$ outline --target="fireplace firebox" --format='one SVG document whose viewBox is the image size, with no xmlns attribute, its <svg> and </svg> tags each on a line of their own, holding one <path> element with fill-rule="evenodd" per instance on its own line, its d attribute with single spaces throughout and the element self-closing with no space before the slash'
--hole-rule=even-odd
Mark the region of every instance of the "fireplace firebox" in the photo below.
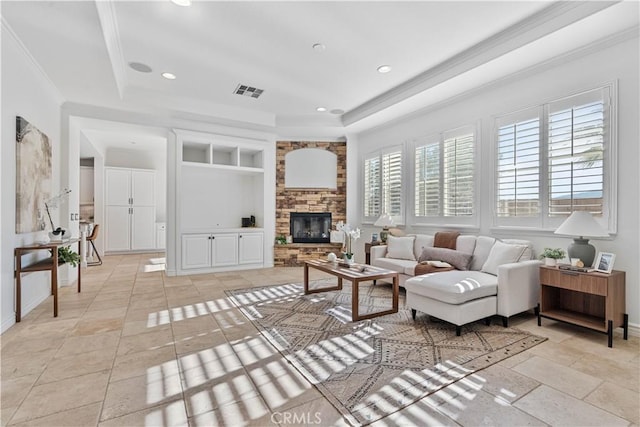
<svg viewBox="0 0 640 427">
<path fill-rule="evenodd" d="M 315 213 L 300 213 L 292 212 L 290 215 L 290 233 L 292 237 L 293 243 L 330 243 L 331 217 L 331 212 Z"/>
</svg>

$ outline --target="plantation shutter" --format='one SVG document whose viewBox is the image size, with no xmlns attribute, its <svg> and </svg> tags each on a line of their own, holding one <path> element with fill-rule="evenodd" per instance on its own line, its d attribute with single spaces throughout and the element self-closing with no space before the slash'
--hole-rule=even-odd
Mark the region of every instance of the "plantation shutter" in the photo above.
<svg viewBox="0 0 640 427">
<path fill-rule="evenodd" d="M 365 159 L 364 172 L 364 215 L 367 217 L 376 217 L 381 215 L 381 167 L 380 156 Z"/>
<path fill-rule="evenodd" d="M 541 212 L 540 199 L 540 120 L 536 112 L 530 112 L 523 115 L 529 118 L 519 119 L 514 117 L 502 118 L 499 125 L 497 132 L 496 157 L 496 186 L 497 202 L 496 211 L 497 217 L 537 217 Z M 531 113 L 536 116 L 531 118 Z"/>
<path fill-rule="evenodd" d="M 606 113 L 604 93 L 600 89 L 549 104 L 548 156 L 549 192 L 548 196 L 549 216 L 566 216 L 575 210 L 588 211 L 595 215 L 603 215 L 605 127 Z"/>
<path fill-rule="evenodd" d="M 415 155 L 415 216 L 424 217 L 440 215 L 440 201 L 441 197 L 440 190 L 441 186 L 440 169 L 440 161 L 441 153 L 439 141 L 416 148 Z"/>
<path fill-rule="evenodd" d="M 382 155 L 382 199 L 383 213 L 387 213 L 393 216 L 401 216 L 402 212 L 402 199 L 403 195 L 402 188 L 402 155 L 401 151 L 394 152 Z"/>
<path fill-rule="evenodd" d="M 474 212 L 474 132 L 468 132 L 446 135 L 444 138 L 442 162 L 443 162 L 443 215 L 446 217 L 465 216 L 473 216 Z"/>
</svg>

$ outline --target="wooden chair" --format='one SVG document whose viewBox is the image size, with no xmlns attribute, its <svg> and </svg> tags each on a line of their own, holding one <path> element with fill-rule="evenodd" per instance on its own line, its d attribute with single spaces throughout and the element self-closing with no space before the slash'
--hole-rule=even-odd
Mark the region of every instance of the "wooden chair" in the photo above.
<svg viewBox="0 0 640 427">
<path fill-rule="evenodd" d="M 86 238 L 86 241 L 90 243 L 93 249 L 93 251 L 96 255 L 98 259 L 98 261 L 94 261 L 90 262 L 87 263 L 87 266 L 98 265 L 102 265 L 102 260 L 99 253 L 96 248 L 94 242 L 97 237 L 98 237 L 99 225 L 95 224 L 92 231 L 91 235 Z"/>
</svg>

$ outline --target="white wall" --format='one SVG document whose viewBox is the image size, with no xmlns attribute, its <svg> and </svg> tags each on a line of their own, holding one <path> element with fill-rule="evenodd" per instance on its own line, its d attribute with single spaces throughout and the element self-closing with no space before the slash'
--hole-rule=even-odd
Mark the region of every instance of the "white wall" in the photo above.
<svg viewBox="0 0 640 427">
<path fill-rule="evenodd" d="M 14 196 L 16 187 L 15 126 L 16 115 L 22 116 L 36 126 L 49 137 L 53 150 L 52 169 L 53 176 L 52 195 L 60 191 L 61 161 L 60 105 L 63 101 L 58 92 L 40 70 L 2 21 L 1 48 L 2 77 L 1 75 L 2 93 L 1 125 L 2 144 L 1 169 L 2 173 L 1 188 L 2 199 L 1 210 L 0 293 L 1 297 L 0 310 L 1 328 L 2 332 L 15 323 L 14 301 L 15 297 L 13 248 L 34 242 L 34 233 L 15 235 L 15 200 Z M 36 272 L 23 275 L 22 300 L 23 304 L 23 316 L 50 295 L 50 274 L 46 272 Z M 57 209 L 52 215 L 58 222 L 60 213 Z"/>
<path fill-rule="evenodd" d="M 611 46 L 605 46 L 570 60 L 542 66 L 430 110 L 418 112 L 412 116 L 358 136 L 358 156 L 385 145 L 405 143 L 412 139 L 480 121 L 481 131 L 479 142 L 482 155 L 478 164 L 480 172 L 480 229 L 472 231 L 504 237 L 511 235 L 492 231 L 492 199 L 493 171 L 487 166 L 492 164 L 493 150 L 489 149 L 492 136 L 493 116 L 544 103 L 558 98 L 601 86 L 606 83 L 617 80 L 619 85 L 618 108 L 618 170 L 613 172 L 618 176 L 618 233 L 607 240 L 591 240 L 598 250 L 617 253 L 615 268 L 626 271 L 626 304 L 631 324 L 640 325 L 640 295 L 639 291 L 640 271 L 639 267 L 640 255 L 638 239 L 639 231 L 639 204 L 637 194 L 639 179 L 638 165 L 640 132 L 638 127 L 639 107 L 639 46 L 637 32 L 634 39 L 623 41 Z M 545 246 L 566 247 L 572 240 L 548 233 L 524 232 L 516 233 L 533 241 L 538 252 Z M 349 193 L 348 206 L 357 206 L 359 221 L 362 216 L 362 189 L 360 185 L 357 193 Z M 371 232 L 377 232 L 376 228 L 368 227 L 364 239 L 369 239 Z M 361 160 L 358 164 L 358 180 L 361 180 Z M 435 231 L 424 229 L 411 229 L 416 232 Z"/>
</svg>

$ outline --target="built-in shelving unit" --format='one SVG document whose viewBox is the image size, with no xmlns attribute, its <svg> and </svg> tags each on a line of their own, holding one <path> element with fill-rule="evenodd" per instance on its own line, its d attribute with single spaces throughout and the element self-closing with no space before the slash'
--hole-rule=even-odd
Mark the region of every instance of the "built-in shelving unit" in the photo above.
<svg viewBox="0 0 640 427">
<path fill-rule="evenodd" d="M 183 165 L 197 166 L 203 166 L 233 170 L 240 172 L 246 172 L 263 173 L 263 151 L 253 148 L 248 148 L 237 145 L 225 145 L 224 143 L 208 142 L 195 142 L 185 141 L 182 147 L 182 161 Z"/>
<path fill-rule="evenodd" d="M 242 138 L 233 136 L 176 130 L 176 193 L 178 209 L 176 213 L 176 274 L 188 274 L 251 268 L 261 268 L 272 263 L 272 231 L 265 232 L 264 227 L 272 228 L 274 220 L 272 212 L 267 213 L 267 205 L 274 211 L 270 195 L 275 199 L 275 180 L 273 176 L 274 166 L 265 170 L 265 163 L 275 165 L 275 145 L 267 139 Z M 256 229 L 241 228 L 242 218 L 255 217 Z M 233 260 L 228 260 L 222 256 L 234 256 Z M 229 247 L 220 245 L 227 242 Z"/>
</svg>

